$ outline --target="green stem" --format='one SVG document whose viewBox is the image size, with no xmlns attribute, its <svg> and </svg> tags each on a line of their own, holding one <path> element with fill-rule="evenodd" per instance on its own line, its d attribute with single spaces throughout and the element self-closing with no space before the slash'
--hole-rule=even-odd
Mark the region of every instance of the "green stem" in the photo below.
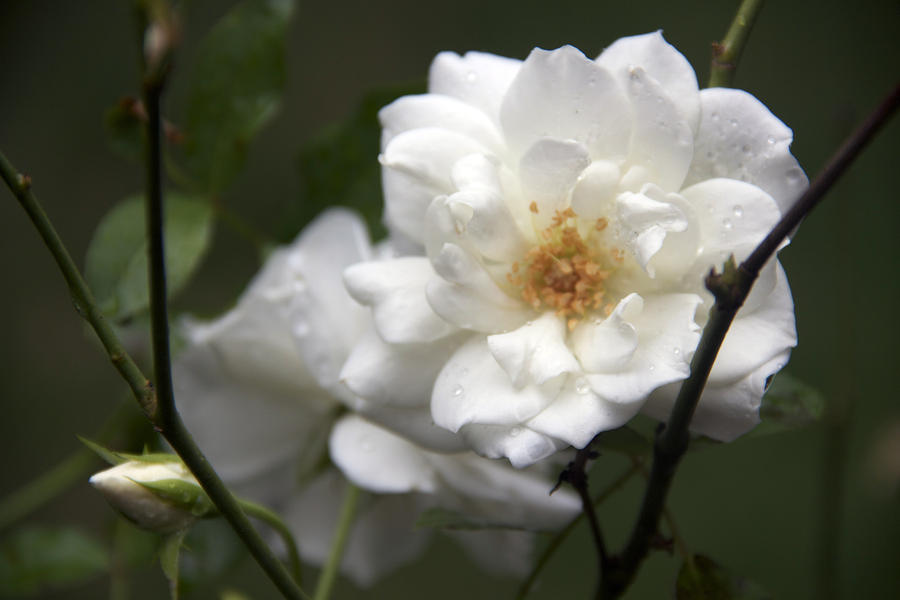
<svg viewBox="0 0 900 600">
<path fill-rule="evenodd" d="M 515 600 L 523 600 L 531 590 L 538 577 L 550 559 L 562 544 L 580 523 L 584 517 L 585 513 L 581 512 L 568 524 L 561 530 L 553 536 L 535 563 L 530 573 L 518 590 Z M 593 506 L 598 507 L 610 496 L 617 491 L 634 475 L 641 469 L 640 461 L 635 460 L 630 468 L 626 470 L 593 499 Z"/>
<path fill-rule="evenodd" d="M 297 546 L 291 531 L 281 518 L 275 512 L 264 506 L 247 500 L 240 500 L 239 498 L 238 502 L 245 513 L 249 516 L 263 521 L 278 533 L 286 547 L 292 574 L 298 585 L 302 585 L 302 565 Z"/>
<path fill-rule="evenodd" d="M 327 600 L 330 596 L 332 588 L 341 564 L 344 551 L 355 516 L 360 493 L 359 488 L 348 482 L 347 490 L 340 513 L 339 518 L 327 563 L 324 566 L 318 580 L 313 600 Z"/>
<path fill-rule="evenodd" d="M 151 329 L 154 370 L 156 379 L 158 404 L 151 420 L 194 475 L 214 504 L 245 544 L 260 566 L 285 597 L 292 599 L 307 597 L 284 566 L 275 556 L 249 521 L 235 498 L 218 476 L 185 427 L 176 407 L 172 385 L 168 324 L 164 243 L 161 153 L 161 118 L 160 101 L 166 78 L 165 68 L 147 69 L 144 81 L 144 102 L 147 113 L 147 196 L 146 200 Z"/>
<path fill-rule="evenodd" d="M 652 537 L 656 534 L 668 491 L 678 464 L 689 443 L 688 427 L 722 342 L 734 317 L 748 294 L 761 269 L 773 255 L 782 241 L 819 202 L 872 138 L 886 123 L 900 104 L 899 84 L 839 149 L 803 195 L 785 214 L 766 237 L 739 267 L 735 267 L 732 259 L 721 275 L 711 270 L 706 282 L 716 299 L 691 364 L 691 375 L 682 385 L 667 423 L 657 436 L 654 446 L 654 457 L 647 486 L 637 520 L 623 552 L 611 561 L 614 567 L 606 572 L 598 596 L 606 600 L 618 598 L 629 586 L 648 551 Z"/>
<path fill-rule="evenodd" d="M 742 0 L 733 20 L 722 42 L 713 42 L 713 53 L 710 77 L 707 87 L 730 87 L 733 79 L 736 67 L 753 26 L 763 4 L 763 0 Z"/>
<path fill-rule="evenodd" d="M 145 414 L 149 416 L 156 413 L 156 396 L 153 386 L 125 350 L 111 326 L 100 310 L 89 288 L 45 212 L 37 200 L 31 189 L 31 179 L 17 171 L 0 151 L 0 175 L 29 217 L 58 266 L 67 284 L 76 310 L 91 326 L 95 332 L 114 366 L 129 386 Z"/>
</svg>

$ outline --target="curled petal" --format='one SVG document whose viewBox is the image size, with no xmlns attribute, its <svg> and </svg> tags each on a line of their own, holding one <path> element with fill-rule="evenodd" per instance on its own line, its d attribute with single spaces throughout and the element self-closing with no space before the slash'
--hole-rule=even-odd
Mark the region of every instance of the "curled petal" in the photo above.
<svg viewBox="0 0 900 600">
<path fill-rule="evenodd" d="M 565 442 L 553 438 L 523 426 L 473 424 L 462 426 L 459 433 L 470 447 L 479 454 L 485 457 L 494 459 L 507 457 L 514 468 L 524 468 L 552 455 L 566 446 Z"/>
<path fill-rule="evenodd" d="M 683 379 L 689 374 L 689 360 L 699 339 L 699 327 L 695 324 L 694 315 L 702 298 L 693 294 L 663 294 L 644 297 L 643 311 L 629 319 L 638 333 L 638 347 L 629 363 L 618 371 L 609 373 L 589 374 L 585 376 L 591 388 L 597 395 L 610 402 L 625 403 L 643 402 L 649 393 L 662 385 Z"/>
<path fill-rule="evenodd" d="M 686 186 L 714 178 L 721 177 L 745 181 L 759 187 L 773 198 L 781 211 L 785 212 L 808 187 L 808 179 L 796 160 L 789 151 L 793 136 L 792 131 L 770 112 L 768 108 L 749 93 L 738 89 L 712 88 L 701 91 L 702 115 L 699 131 L 695 141 L 694 158 L 685 182 Z"/>
<path fill-rule="evenodd" d="M 385 200 L 385 220 L 389 227 L 421 245 L 425 211 L 436 196 L 452 193 L 451 171 L 456 161 L 469 154 L 487 152 L 486 148 L 474 139 L 452 131 L 432 127 L 416 129 L 404 132 L 393 138 L 380 157 L 382 165 L 382 181 Z"/>
<path fill-rule="evenodd" d="M 521 388 L 529 384 L 542 384 L 562 373 L 580 371 L 579 364 L 566 344 L 566 321 L 551 312 L 545 312 L 538 318 L 525 324 L 512 332 L 488 336 L 487 343 L 491 353 L 496 361 L 507 373 L 514 387 Z"/>
<path fill-rule="evenodd" d="M 459 348 L 446 363 L 435 381 L 432 396 L 432 415 L 437 425 L 455 432 L 468 423 L 515 426 L 534 416 L 552 400 L 558 388 L 552 382 L 543 386 L 529 385 L 518 389 L 513 386 L 508 375 L 493 357 L 483 336 L 474 336 Z"/>
<path fill-rule="evenodd" d="M 526 203 L 534 202 L 542 229 L 548 225 L 557 210 L 563 210 L 570 204 L 570 194 L 580 175 L 591 163 L 587 148 L 582 144 L 574 140 L 561 140 L 550 138 L 542 138 L 531 145 L 521 158 L 519 165 L 519 174 Z"/>
<path fill-rule="evenodd" d="M 498 333 L 514 329 L 526 321 L 533 314 L 523 303 L 507 295 L 491 278 L 485 269 L 465 250 L 454 244 L 444 244 L 439 255 L 432 259 L 433 266 L 440 277 L 433 278 L 426 288 L 428 300 L 435 312 L 446 320 L 461 328 L 491 333 Z"/>
<path fill-rule="evenodd" d="M 356 347 L 347 360 L 340 374 L 340 378 L 353 393 L 371 402 L 384 405 L 410 407 L 426 406 L 431 396 L 432 382 L 442 366 L 460 343 L 460 336 L 452 336 L 424 344 L 387 344 L 372 330 L 360 337 Z"/>
<path fill-rule="evenodd" d="M 458 99 L 438 94 L 422 94 L 402 97 L 380 110 L 379 117 L 382 127 L 381 150 L 384 151 L 389 142 L 396 136 L 403 132 L 415 129 L 433 127 L 453 131 L 478 141 L 492 152 L 500 152 L 503 147 L 497 127 L 484 112 Z"/>
<path fill-rule="evenodd" d="M 344 281 L 350 294 L 359 302 L 372 307 L 376 329 L 383 340 L 390 343 L 423 343 L 446 337 L 457 329 L 436 315 L 428 303 L 425 294 L 426 283 L 435 275 L 430 263 L 426 257 L 401 257 L 391 260 L 360 263 L 348 267 L 344 272 Z"/>
<path fill-rule="evenodd" d="M 618 197 L 616 203 L 617 217 L 624 234 L 627 248 L 651 277 L 655 276 L 655 267 L 650 261 L 661 248 L 669 232 L 684 232 L 688 227 L 688 219 L 684 211 L 679 207 L 675 198 L 670 198 L 673 194 L 665 194 L 658 188 L 649 184 L 639 193 L 625 192 Z"/>
<path fill-rule="evenodd" d="M 638 346 L 638 334 L 633 324 L 629 322 L 643 311 L 643 300 L 638 294 L 632 293 L 621 300 L 607 318 L 598 322 L 584 320 L 573 330 L 571 342 L 580 363 L 588 373 L 613 372 L 623 368 L 630 362 Z"/>
</svg>

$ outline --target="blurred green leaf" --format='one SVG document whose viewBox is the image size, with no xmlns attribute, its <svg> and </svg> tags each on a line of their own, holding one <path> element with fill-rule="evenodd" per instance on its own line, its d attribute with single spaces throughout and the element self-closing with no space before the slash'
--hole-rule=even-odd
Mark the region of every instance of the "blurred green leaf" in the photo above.
<svg viewBox="0 0 900 600">
<path fill-rule="evenodd" d="M 103 311 L 118 320 L 131 317 L 147 309 L 149 302 L 147 283 L 147 247 L 145 234 L 143 197 L 133 196 L 116 205 L 98 225 L 87 251 L 85 275 Z M 173 193 L 166 196 L 165 213 L 166 257 L 168 292 L 171 297 L 186 284 L 206 253 L 212 238 L 213 226 L 213 212 L 209 203 L 194 197 Z"/>
<path fill-rule="evenodd" d="M 196 522 L 191 528 L 184 542 L 186 551 L 181 555 L 180 574 L 182 586 L 186 593 L 192 592 L 192 588 L 217 581 L 237 566 L 247 555 L 243 546 L 224 519 L 210 519 Z"/>
<path fill-rule="evenodd" d="M 107 110 L 104 116 L 104 125 L 107 135 L 108 142 L 112 150 L 123 157 L 134 160 L 140 160 L 143 154 L 144 126 L 146 114 L 139 100 L 132 97 L 127 97 L 122 99 L 115 105 Z"/>
<path fill-rule="evenodd" d="M 761 423 L 750 433 L 754 435 L 762 435 L 791 430 L 810 425 L 820 420 L 823 414 L 825 406 L 825 400 L 821 393 L 811 386 L 786 373 L 779 373 L 774 379 L 762 399 L 760 410 Z"/>
<path fill-rule="evenodd" d="M 380 146 L 381 127 L 377 115 L 381 108 L 401 96 L 425 92 L 425 84 L 415 83 L 374 90 L 365 95 L 350 118 L 344 122 L 326 127 L 300 149 L 298 160 L 300 176 L 301 202 L 292 205 L 293 213 L 287 217 L 282 239 L 288 241 L 320 212 L 329 206 L 342 205 L 356 209 L 363 215 L 374 240 L 384 236 L 385 230 L 381 222 L 383 204 L 381 188 L 380 167 L 377 159 Z"/>
<path fill-rule="evenodd" d="M 85 582 L 105 571 L 110 563 L 106 549 L 94 540 L 74 529 L 39 527 L 35 526 L 17 531 L 0 542 L 0 597 L 20 597 L 37 594 L 48 589 L 74 586 Z"/>
<path fill-rule="evenodd" d="M 160 479 L 152 481 L 134 481 L 140 485 L 150 491 L 156 496 L 182 509 L 190 511 L 192 515 L 199 517 L 209 514 L 215 508 L 204 490 L 198 484 L 178 479 Z"/>
<path fill-rule="evenodd" d="M 711 559 L 702 555 L 694 555 L 692 564 L 685 562 L 678 575 L 676 586 L 676 600 L 763 600 L 772 599 L 770 595 L 759 585 L 744 578 L 732 575 L 728 571 Z"/>
<path fill-rule="evenodd" d="M 285 35 L 293 7 L 292 0 L 246 0 L 225 14 L 201 42 L 190 78 L 191 86 L 188 97 L 185 152 L 189 171 L 210 193 L 218 193 L 228 185 L 243 165 L 248 142 L 275 113 L 280 103 L 285 80 Z"/>
<path fill-rule="evenodd" d="M 179 596 L 179 558 L 182 545 L 186 532 L 180 531 L 169 535 L 164 538 L 159 550 L 159 555 L 160 565 L 166 578 L 169 582 L 170 596 L 173 600 L 177 600 Z"/>
</svg>

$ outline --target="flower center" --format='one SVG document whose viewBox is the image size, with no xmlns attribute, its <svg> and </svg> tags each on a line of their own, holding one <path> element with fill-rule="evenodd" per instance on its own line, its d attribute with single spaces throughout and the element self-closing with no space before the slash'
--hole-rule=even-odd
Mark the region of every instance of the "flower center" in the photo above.
<svg viewBox="0 0 900 600">
<path fill-rule="evenodd" d="M 597 238 L 609 223 L 605 218 L 599 218 L 589 227 L 583 236 L 579 231 L 577 214 L 570 207 L 562 211 L 556 211 L 550 225 L 539 233 L 541 242 L 529 250 L 522 261 L 514 262 L 506 278 L 515 287 L 523 300 L 536 310 L 547 309 L 554 310 L 558 316 L 566 319 L 569 330 L 574 329 L 581 317 L 593 310 L 602 310 L 608 315 L 615 305 L 606 299 L 605 283 L 620 262 L 624 261 L 621 250 L 603 247 Z M 537 206 L 532 202 L 531 211 L 537 213 Z"/>
</svg>

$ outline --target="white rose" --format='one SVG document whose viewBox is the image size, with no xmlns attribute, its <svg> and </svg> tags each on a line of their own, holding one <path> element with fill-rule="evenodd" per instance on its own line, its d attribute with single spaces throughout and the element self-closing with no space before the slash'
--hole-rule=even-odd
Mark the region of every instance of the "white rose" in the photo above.
<svg viewBox="0 0 900 600">
<path fill-rule="evenodd" d="M 429 94 L 401 98 L 381 111 L 385 221 L 405 256 L 361 263 L 344 271 L 349 292 L 372 309 L 376 328 L 352 352 L 340 375 L 354 393 L 372 404 L 416 408 L 429 398 L 433 420 L 488 457 L 507 457 L 516 466 L 528 465 L 568 445 L 583 447 L 599 432 L 621 426 L 642 410 L 664 419 L 680 381 L 684 379 L 712 298 L 703 286 L 703 275 L 731 255 L 744 259 L 808 183 L 789 151 L 792 133 L 757 100 L 741 90 L 698 88 L 691 65 L 657 33 L 620 39 L 592 61 L 570 46 L 551 51 L 535 49 L 524 62 L 481 53 L 439 54 L 431 66 Z M 796 340 L 792 299 L 781 266 L 772 260 L 733 325 L 692 423 L 693 430 L 720 439 L 731 440 L 758 423 L 758 407 L 766 379 L 784 365 Z"/>
<path fill-rule="evenodd" d="M 334 464 L 360 487 L 375 494 L 362 504 L 341 566 L 358 584 L 366 585 L 393 568 L 414 559 L 426 546 L 430 532 L 413 528 L 421 509 L 443 507 L 491 523 L 534 529 L 555 528 L 574 516 L 581 506 L 569 489 L 547 496 L 553 482 L 531 472 L 514 471 L 465 450 L 465 446 L 450 433 L 431 424 L 427 402 L 416 407 L 388 407 L 357 398 L 338 379 L 342 365 L 358 340 L 372 327 L 370 313 L 347 294 L 340 275 L 346 266 L 373 256 L 363 223 L 353 212 L 331 209 L 311 223 L 292 245 L 275 251 L 238 301 L 236 307 L 212 323 L 189 322 L 185 330 L 189 343 L 174 365 L 177 405 L 188 427 L 214 467 L 239 495 L 257 500 L 282 511 L 296 535 L 302 557 L 313 564 L 323 564 L 328 556 L 345 485 L 335 468 L 321 469 L 328 448 Z M 462 541 L 480 557 L 480 562 L 504 570 L 522 571 L 529 559 L 530 537 L 522 531 L 464 532 Z M 380 424 L 349 414 L 335 424 L 341 404 Z M 457 454 L 430 453 L 421 443 Z M 481 560 L 487 548 L 493 561 Z"/>
</svg>

